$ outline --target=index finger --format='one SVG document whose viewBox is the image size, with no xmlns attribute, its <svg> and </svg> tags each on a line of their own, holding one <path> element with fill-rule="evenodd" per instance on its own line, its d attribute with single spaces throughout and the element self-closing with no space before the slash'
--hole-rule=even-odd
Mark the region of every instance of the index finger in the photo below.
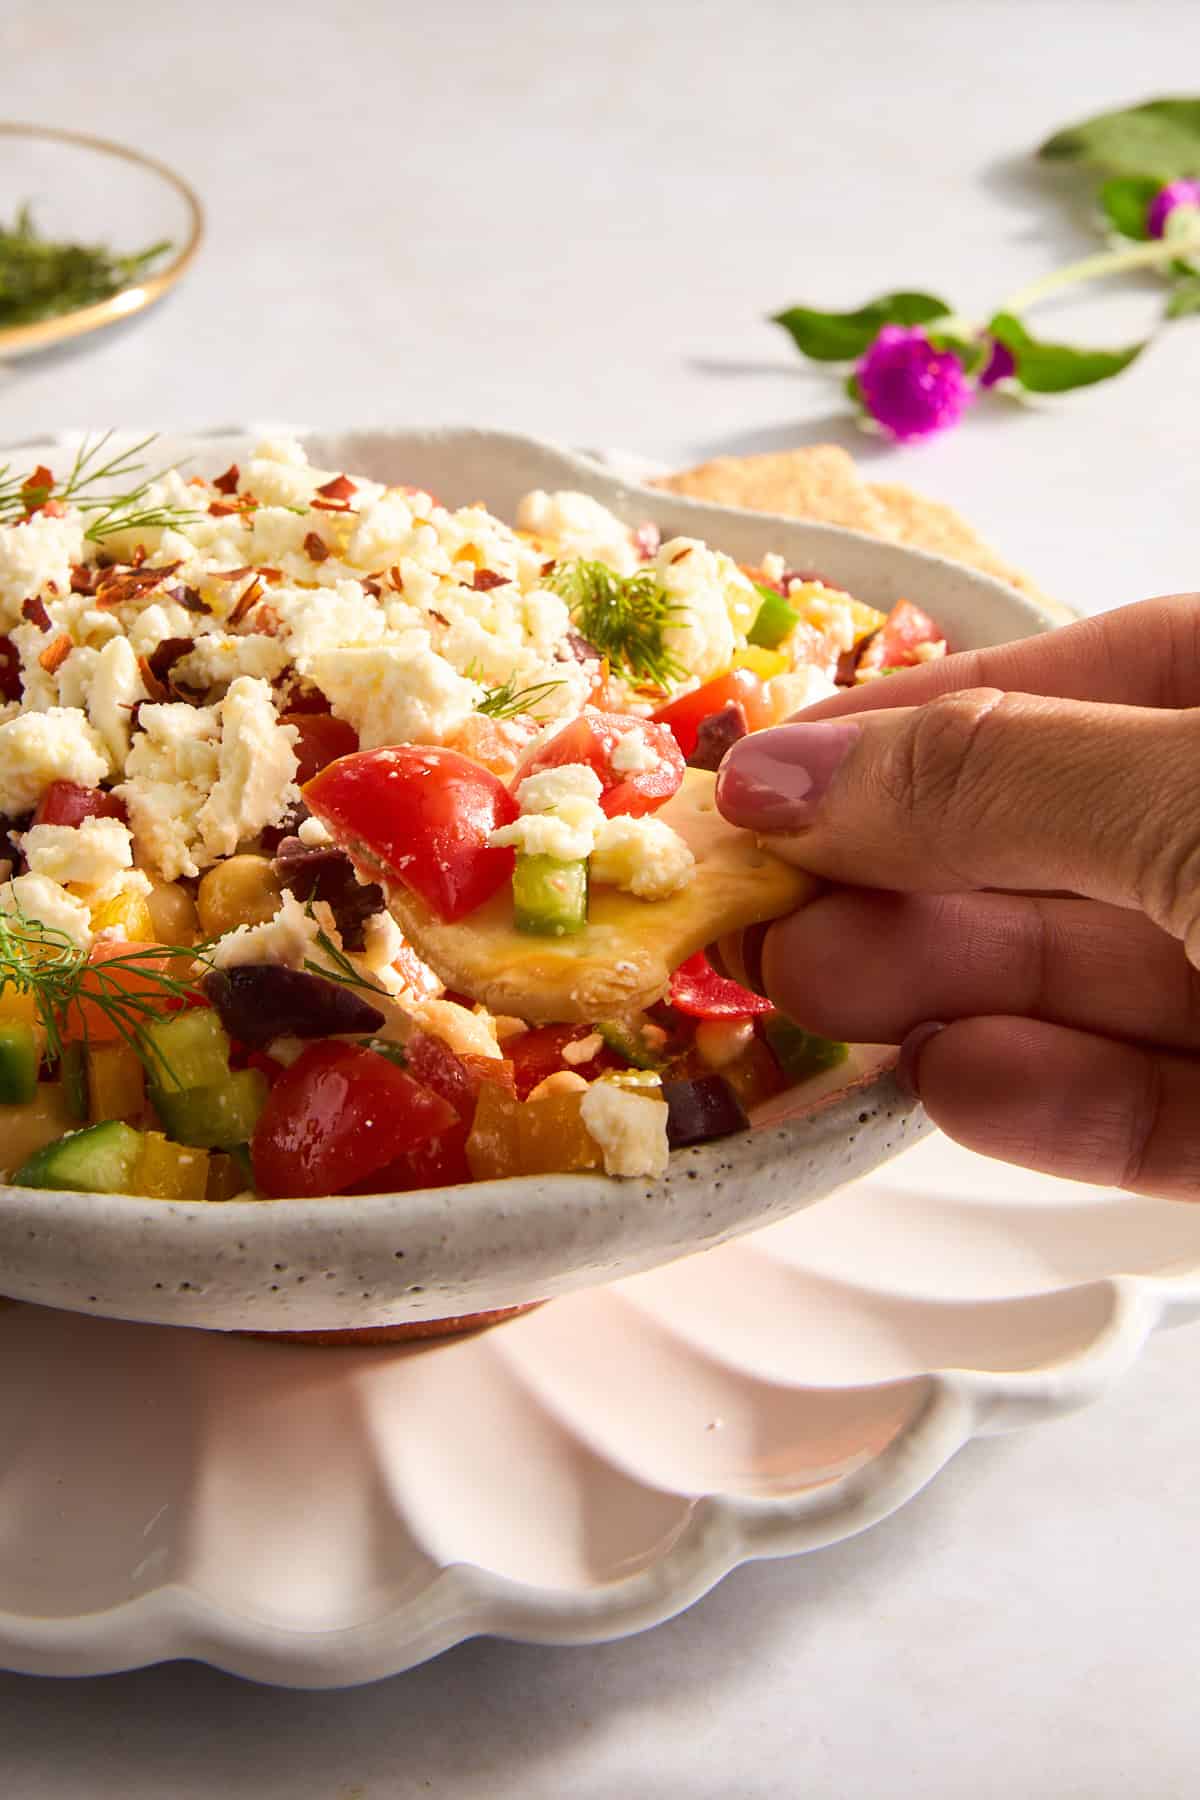
<svg viewBox="0 0 1200 1800">
<path fill-rule="evenodd" d="M 962 652 L 849 690 L 794 715 L 808 722 L 887 708 L 917 706 L 944 693 L 982 687 L 1046 696 L 1183 710 L 1200 704 L 1200 592 L 1154 598 L 1035 637 L 987 649 Z"/>
</svg>

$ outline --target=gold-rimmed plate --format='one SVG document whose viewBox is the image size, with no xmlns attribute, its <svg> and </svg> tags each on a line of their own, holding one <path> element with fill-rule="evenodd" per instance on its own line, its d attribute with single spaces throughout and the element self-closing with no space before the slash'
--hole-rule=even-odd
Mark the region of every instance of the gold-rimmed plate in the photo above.
<svg viewBox="0 0 1200 1800">
<path fill-rule="evenodd" d="M 203 211 L 197 195 L 183 179 L 159 161 L 127 146 L 68 130 L 0 121 L 0 223 L 10 228 L 23 205 L 29 207 L 39 234 L 49 240 L 102 246 L 119 256 L 132 256 L 159 242 L 170 245 L 134 282 L 105 299 L 55 316 L 6 327 L 0 320 L 0 362 L 57 346 L 134 316 L 159 300 L 178 282 L 195 257 L 203 235 Z"/>
</svg>

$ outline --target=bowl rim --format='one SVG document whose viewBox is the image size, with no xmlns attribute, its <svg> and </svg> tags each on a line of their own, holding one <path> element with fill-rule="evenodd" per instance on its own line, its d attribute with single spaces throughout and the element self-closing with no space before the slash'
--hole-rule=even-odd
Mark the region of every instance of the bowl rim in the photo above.
<svg viewBox="0 0 1200 1800">
<path fill-rule="evenodd" d="M 0 121 L 0 138 L 20 138 L 59 143 L 119 159 L 149 171 L 173 189 L 183 201 L 189 222 L 182 245 L 162 269 L 102 300 L 50 319 L 0 329 L 0 355 L 32 352 L 67 342 L 142 312 L 176 286 L 197 255 L 205 234 L 205 213 L 198 194 L 186 180 L 161 160 L 130 146 L 94 134 L 15 121 Z"/>
</svg>

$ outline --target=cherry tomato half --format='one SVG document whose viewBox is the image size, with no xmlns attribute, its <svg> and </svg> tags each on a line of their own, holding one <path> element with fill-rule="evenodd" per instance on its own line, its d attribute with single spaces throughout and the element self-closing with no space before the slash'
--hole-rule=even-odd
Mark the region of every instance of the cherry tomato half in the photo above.
<svg viewBox="0 0 1200 1800">
<path fill-rule="evenodd" d="M 772 1011 L 772 1003 L 749 990 L 730 978 L 717 974 L 702 950 L 689 958 L 676 969 L 671 979 L 669 1001 L 679 1011 L 698 1018 L 744 1018 Z"/>
<path fill-rule="evenodd" d="M 518 804 L 498 777 L 457 752 L 442 747 L 394 746 L 358 752 L 329 765 L 304 786 L 304 800 L 342 848 L 374 879 L 399 882 L 411 888 L 445 921 L 456 921 L 477 908 L 511 880 L 515 859 L 512 849 L 489 847 L 488 834 L 518 817 Z"/>
<path fill-rule="evenodd" d="M 655 811 L 681 787 L 685 767 L 684 756 L 668 728 L 625 715 L 589 710 L 567 724 L 549 740 L 524 756 L 513 778 L 514 793 L 523 779 L 539 771 L 568 764 L 584 764 L 594 770 L 604 787 L 599 803 L 606 816 L 628 815 L 639 818 Z M 613 767 L 613 757 L 623 736 L 636 729 L 656 760 L 649 769 L 624 772 Z"/>
<path fill-rule="evenodd" d="M 768 697 L 763 679 L 748 668 L 737 667 L 656 710 L 653 719 L 671 731 L 684 758 L 690 757 L 695 751 L 700 724 L 732 701 L 742 705 L 750 731 L 757 730 L 775 722 L 775 709 Z"/>
<path fill-rule="evenodd" d="M 332 1040 L 315 1042 L 275 1081 L 255 1131 L 251 1149 L 256 1187 L 270 1197 L 308 1197 L 345 1191 L 459 1123 L 451 1104 L 422 1086 L 387 1057 L 366 1048 Z"/>
</svg>

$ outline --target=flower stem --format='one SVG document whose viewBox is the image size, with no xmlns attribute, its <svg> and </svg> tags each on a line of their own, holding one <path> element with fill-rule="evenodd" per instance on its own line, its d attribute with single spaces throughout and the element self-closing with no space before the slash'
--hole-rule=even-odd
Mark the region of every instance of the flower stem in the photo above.
<svg viewBox="0 0 1200 1800">
<path fill-rule="evenodd" d="M 999 311 L 1019 314 L 1052 293 L 1069 286 L 1141 268 L 1151 268 L 1178 260 L 1200 251 L 1200 228 L 1120 251 L 1099 253 L 1071 264 L 1020 289 L 1003 304 Z"/>
</svg>

